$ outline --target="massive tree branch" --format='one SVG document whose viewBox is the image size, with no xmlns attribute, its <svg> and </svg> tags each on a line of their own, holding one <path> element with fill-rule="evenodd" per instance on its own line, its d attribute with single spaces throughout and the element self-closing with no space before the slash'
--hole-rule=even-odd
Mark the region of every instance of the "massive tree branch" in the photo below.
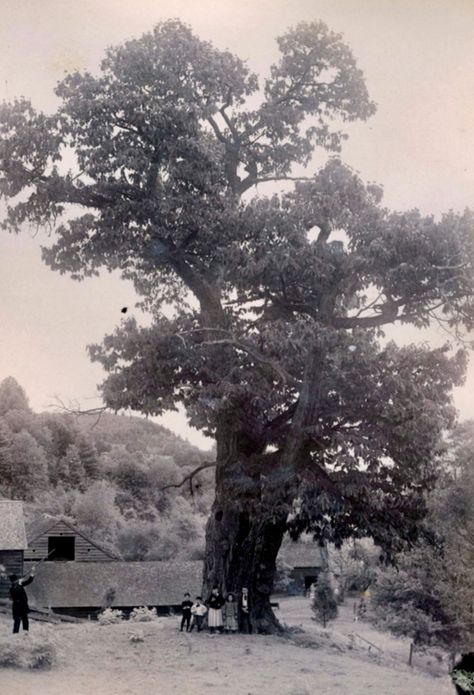
<svg viewBox="0 0 474 695">
<path fill-rule="evenodd" d="M 219 128 L 218 125 L 215 120 L 212 116 L 208 116 L 208 121 L 212 128 L 217 138 L 221 143 L 225 145 L 228 144 L 228 141 Z"/>
<path fill-rule="evenodd" d="M 373 316 L 365 317 L 361 316 L 345 317 L 334 317 L 332 320 L 332 325 L 336 328 L 350 329 L 357 328 L 365 328 L 380 327 L 380 326 L 392 323 L 397 320 L 401 320 L 405 315 L 398 315 L 398 305 L 387 304 L 383 306 L 380 314 Z"/>
<path fill-rule="evenodd" d="M 192 482 L 193 478 L 200 472 L 204 470 L 212 467 L 216 467 L 216 462 L 206 462 L 195 469 L 189 474 L 183 478 L 183 480 L 179 483 L 173 484 L 169 484 L 165 486 L 160 488 L 160 491 L 164 491 L 168 489 L 175 488 L 179 488 L 183 486 L 186 482 L 190 482 L 190 493 L 193 497 L 194 493 Z"/>
<path fill-rule="evenodd" d="M 154 258 L 158 265 L 165 263 L 171 267 L 186 286 L 194 295 L 199 303 L 204 324 L 213 327 L 224 327 L 226 323 L 226 318 L 217 288 L 213 287 L 202 275 L 187 262 L 182 253 L 174 244 L 170 238 L 156 237 L 155 241 L 149 245 L 147 251 L 148 255 Z"/>
<path fill-rule="evenodd" d="M 207 340 L 199 341 L 198 345 L 228 345 L 247 353 L 251 357 L 261 364 L 265 365 L 274 371 L 283 383 L 298 384 L 299 382 L 279 364 L 260 353 L 257 349 L 252 346 L 233 336 L 225 330 L 217 329 L 218 332 L 222 332 L 229 337 L 218 338 L 214 340 Z M 205 330 L 215 330 L 213 329 L 200 328 L 192 331 L 187 331 L 176 335 L 182 338 L 182 336 L 191 333 L 195 334 Z"/>
</svg>

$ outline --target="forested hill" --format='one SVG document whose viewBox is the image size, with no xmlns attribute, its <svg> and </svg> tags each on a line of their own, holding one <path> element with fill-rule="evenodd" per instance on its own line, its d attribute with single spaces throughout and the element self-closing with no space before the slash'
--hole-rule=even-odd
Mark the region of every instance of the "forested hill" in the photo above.
<svg viewBox="0 0 474 695">
<path fill-rule="evenodd" d="M 60 413 L 35 413 L 30 409 L 26 393 L 14 379 L 10 377 L 0 383 L 0 494 L 8 498 L 24 500 L 27 515 L 31 521 L 41 514 L 64 516 L 126 559 L 166 559 L 173 557 L 197 558 L 202 554 L 205 521 L 212 499 L 212 468 L 201 473 L 193 479 L 192 492 L 189 483 L 179 487 L 166 487 L 180 483 L 191 470 L 214 457 L 211 453 L 201 451 L 162 426 L 141 418 L 109 414 L 78 416 Z"/>
</svg>

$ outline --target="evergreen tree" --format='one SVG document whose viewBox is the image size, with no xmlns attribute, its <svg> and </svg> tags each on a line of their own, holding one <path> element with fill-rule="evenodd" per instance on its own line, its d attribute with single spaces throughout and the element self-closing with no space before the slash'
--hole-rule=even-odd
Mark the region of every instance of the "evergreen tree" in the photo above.
<svg viewBox="0 0 474 695">
<path fill-rule="evenodd" d="M 0 417 L 12 410 L 17 410 L 30 411 L 28 400 L 25 391 L 13 377 L 8 377 L 0 383 Z"/>
<path fill-rule="evenodd" d="M 48 461 L 48 477 L 51 484 L 55 487 L 59 485 L 65 487 L 69 487 L 69 466 L 65 456 L 59 457 L 61 458 L 50 457 Z"/>
<path fill-rule="evenodd" d="M 89 480 L 97 480 L 99 477 L 99 473 L 98 454 L 95 445 L 88 439 L 84 436 L 80 436 L 78 446 L 79 454 L 86 476 Z"/>
<path fill-rule="evenodd" d="M 66 454 L 67 450 L 71 445 L 75 444 L 78 437 L 78 433 L 68 418 L 65 418 L 59 415 L 48 415 L 45 418 L 45 423 L 50 432 L 50 450 L 52 455 L 58 459 L 63 458 Z"/>
<path fill-rule="evenodd" d="M 315 594 L 311 605 L 314 615 L 316 621 L 320 623 L 325 627 L 330 620 L 334 620 L 337 616 L 338 612 L 337 603 L 332 586 L 330 576 L 328 571 L 324 571 L 318 576 L 315 589 Z"/>
<path fill-rule="evenodd" d="M 12 485 L 12 471 L 8 454 L 8 448 L 11 443 L 11 434 L 3 423 L 0 421 L 0 489 L 5 495 Z"/>
<path fill-rule="evenodd" d="M 68 472 L 68 483 L 70 488 L 81 491 L 84 491 L 86 484 L 86 475 L 78 447 L 74 444 L 71 444 L 66 451 L 64 458 L 63 457 L 64 464 Z"/>
</svg>

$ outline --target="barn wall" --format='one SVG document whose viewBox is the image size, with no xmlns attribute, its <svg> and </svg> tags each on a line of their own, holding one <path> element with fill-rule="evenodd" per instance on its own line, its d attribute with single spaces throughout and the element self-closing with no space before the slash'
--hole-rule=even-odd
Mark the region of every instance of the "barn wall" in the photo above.
<svg viewBox="0 0 474 695">
<path fill-rule="evenodd" d="M 66 524 L 59 522 L 37 538 L 29 542 L 29 546 L 25 553 L 25 561 L 38 561 L 48 555 L 48 536 L 54 536 L 75 537 L 75 561 L 91 561 L 96 562 L 113 561 L 113 558 L 77 533 Z"/>
<path fill-rule="evenodd" d="M 0 578 L 0 598 L 3 599 L 9 597 L 10 582 L 8 579 L 8 575 L 13 574 L 17 574 L 18 576 L 22 576 L 24 572 L 23 559 L 23 550 L 0 550 L 0 564 L 4 565 L 6 569 L 6 576 Z"/>
<path fill-rule="evenodd" d="M 298 590 L 303 594 L 307 592 L 309 588 L 310 583 L 315 580 L 321 571 L 320 567 L 312 566 L 314 567 L 295 567 L 290 575 L 292 579 L 293 579 Z"/>
</svg>

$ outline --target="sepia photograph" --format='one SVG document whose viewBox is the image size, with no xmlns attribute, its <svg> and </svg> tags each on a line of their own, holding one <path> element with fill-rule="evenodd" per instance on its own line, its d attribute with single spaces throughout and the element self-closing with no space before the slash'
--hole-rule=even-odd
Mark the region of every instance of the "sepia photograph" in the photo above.
<svg viewBox="0 0 474 695">
<path fill-rule="evenodd" d="M 0 692 L 28 695 L 474 695 L 474 1 L 457 0 L 0 0 Z"/>
</svg>

